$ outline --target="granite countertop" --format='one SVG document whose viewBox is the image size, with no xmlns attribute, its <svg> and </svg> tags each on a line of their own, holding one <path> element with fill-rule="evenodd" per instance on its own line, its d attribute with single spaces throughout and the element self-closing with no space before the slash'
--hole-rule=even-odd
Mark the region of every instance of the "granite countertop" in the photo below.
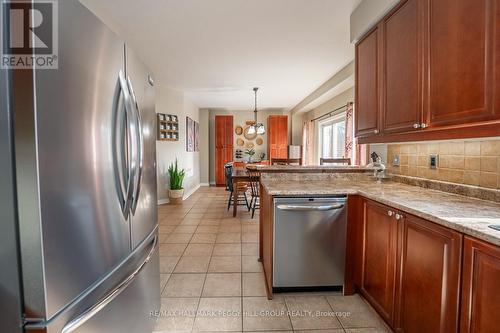
<svg viewBox="0 0 500 333">
<path fill-rule="evenodd" d="M 494 244 L 500 247 L 500 231 L 493 230 L 487 225 L 500 224 L 500 203 L 493 202 L 435 190 L 400 183 L 392 181 L 378 183 L 373 180 L 356 179 L 352 178 L 344 179 L 340 178 L 321 180 L 317 179 L 301 180 L 291 180 L 266 178 L 262 178 L 262 184 L 271 196 L 311 196 L 315 195 L 358 194 L 370 199 L 402 211 L 422 218 Z"/>
</svg>

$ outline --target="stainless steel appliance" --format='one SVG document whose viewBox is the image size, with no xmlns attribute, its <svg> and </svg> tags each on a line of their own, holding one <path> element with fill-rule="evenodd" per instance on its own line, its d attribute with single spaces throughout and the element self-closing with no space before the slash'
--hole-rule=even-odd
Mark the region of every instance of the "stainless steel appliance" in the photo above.
<svg viewBox="0 0 500 333">
<path fill-rule="evenodd" d="M 273 286 L 275 290 L 295 288 L 303 289 L 325 287 L 332 289 L 340 289 L 344 284 L 346 236 L 346 226 L 347 196 L 340 197 L 282 198 L 276 198 L 274 202 L 274 232 L 273 267 Z"/>
<path fill-rule="evenodd" d="M 1 118 L 3 127 L 12 131 L 12 142 L 8 147 L 12 152 L 15 180 L 9 185 L 14 195 L 14 225 L 9 229 L 11 240 L 17 240 L 16 246 L 1 244 L 2 264 L 5 251 L 17 253 L 20 267 L 16 269 L 20 276 L 18 296 L 22 315 L 18 320 L 26 331 L 49 332 L 150 332 L 156 320 L 149 314 L 159 309 L 159 266 L 158 257 L 154 88 L 150 72 L 124 42 L 76 0 L 58 1 L 59 37 L 59 69 L 10 70 L 2 72 L 2 109 L 9 116 Z M 16 308 L 16 300 L 1 296 L 1 308 Z M 7 280 L 1 280 L 1 290 L 7 288 Z"/>
</svg>

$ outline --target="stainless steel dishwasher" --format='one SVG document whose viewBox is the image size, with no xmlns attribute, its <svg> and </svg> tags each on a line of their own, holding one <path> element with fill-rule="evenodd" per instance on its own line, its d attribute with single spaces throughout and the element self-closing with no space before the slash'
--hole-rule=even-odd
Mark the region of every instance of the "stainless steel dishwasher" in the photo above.
<svg viewBox="0 0 500 333">
<path fill-rule="evenodd" d="M 347 200 L 347 196 L 337 196 L 339 197 L 279 198 L 274 199 L 273 287 L 276 292 L 297 289 L 305 290 L 312 289 L 331 289 L 342 290 L 344 283 L 345 268 Z"/>
</svg>

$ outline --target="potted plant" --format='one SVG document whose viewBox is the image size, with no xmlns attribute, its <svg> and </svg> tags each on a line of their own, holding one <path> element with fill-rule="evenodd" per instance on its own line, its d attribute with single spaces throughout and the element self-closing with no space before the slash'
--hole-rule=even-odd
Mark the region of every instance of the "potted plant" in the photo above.
<svg viewBox="0 0 500 333">
<path fill-rule="evenodd" d="M 254 149 L 253 148 L 251 149 L 247 149 L 245 152 L 245 154 L 249 156 L 248 159 L 248 163 L 252 163 L 252 158 L 254 154 L 255 156 L 255 152 L 256 153 Z"/>
<path fill-rule="evenodd" d="M 178 169 L 178 162 L 176 158 L 175 163 L 170 164 L 168 171 L 170 183 L 169 196 L 169 202 L 174 204 L 182 202 L 183 194 L 184 191 L 183 186 L 183 182 L 185 175 L 185 169 Z"/>
</svg>

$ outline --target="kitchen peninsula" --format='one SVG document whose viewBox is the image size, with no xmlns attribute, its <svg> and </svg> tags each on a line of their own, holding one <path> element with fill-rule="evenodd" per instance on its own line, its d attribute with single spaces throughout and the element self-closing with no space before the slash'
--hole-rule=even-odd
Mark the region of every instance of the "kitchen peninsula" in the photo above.
<svg viewBox="0 0 500 333">
<path fill-rule="evenodd" d="M 264 268 L 269 299 L 273 297 L 273 268 L 275 208 L 275 199 L 279 197 L 322 197 L 348 195 L 345 274 L 344 294 L 361 293 L 393 330 L 425 324 L 429 331 L 455 331 L 459 325 L 468 325 L 469 321 L 492 320 L 494 308 L 498 309 L 500 289 L 492 290 L 494 277 L 500 269 L 500 231 L 492 230 L 491 225 L 500 224 L 500 202 L 490 201 L 499 199 L 497 191 L 440 182 L 430 184 L 408 177 L 395 177 L 393 181 L 376 182 L 372 176 L 372 171 L 353 167 L 353 172 L 332 172 L 332 168 L 314 167 L 308 173 L 285 170 L 281 172 L 262 172 L 261 187 L 260 255 Z M 496 305 L 472 314 L 468 312 L 473 303 Z M 491 200 L 485 200 L 455 193 L 464 193 Z M 424 187 L 439 187 L 440 191 Z M 424 307 L 429 311 L 416 311 Z"/>
</svg>

